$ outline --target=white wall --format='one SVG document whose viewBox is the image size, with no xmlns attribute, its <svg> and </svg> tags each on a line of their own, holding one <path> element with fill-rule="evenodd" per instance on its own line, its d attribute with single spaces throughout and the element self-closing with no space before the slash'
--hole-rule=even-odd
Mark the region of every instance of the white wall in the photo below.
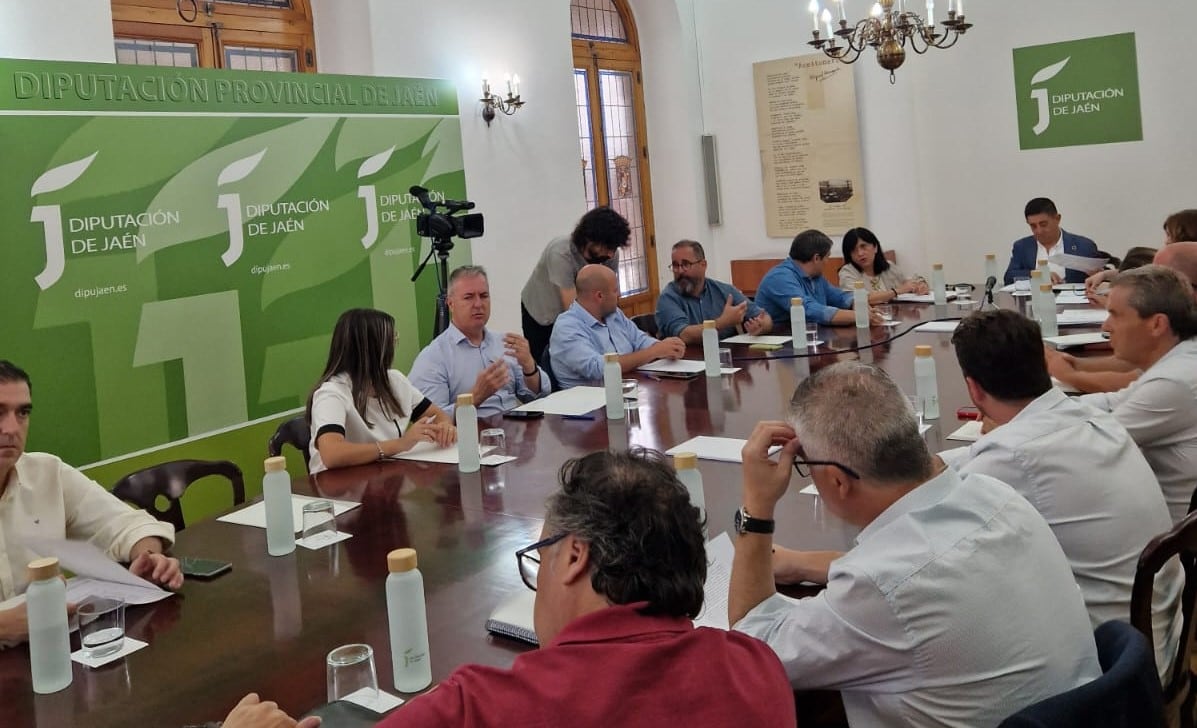
<svg viewBox="0 0 1197 728">
<path fill-rule="evenodd" d="M 370 27 L 370 9 L 368 0 L 310 0 L 316 41 L 317 69 L 322 73 L 357 75 L 373 75 L 373 45 Z"/>
<path fill-rule="evenodd" d="M 115 58 L 112 29 L 111 6 L 109 0 L 0 0 L 0 58 L 20 58 L 93 62 L 113 62 Z"/>
</svg>

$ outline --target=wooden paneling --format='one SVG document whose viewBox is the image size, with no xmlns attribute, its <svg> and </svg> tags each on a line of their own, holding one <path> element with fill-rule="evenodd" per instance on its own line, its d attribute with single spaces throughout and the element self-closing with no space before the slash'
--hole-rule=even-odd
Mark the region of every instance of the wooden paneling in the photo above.
<svg viewBox="0 0 1197 728">
<path fill-rule="evenodd" d="M 786 258 L 747 258 L 745 259 L 732 259 L 731 264 L 731 281 L 734 286 L 750 297 L 755 295 L 761 279 L 770 269 L 782 262 Z M 834 287 L 839 285 L 838 271 L 844 264 L 844 259 L 840 257 L 827 257 L 825 265 L 823 275 Z M 896 262 L 896 254 L 892 251 L 885 251 L 884 255 L 890 262 Z"/>
</svg>

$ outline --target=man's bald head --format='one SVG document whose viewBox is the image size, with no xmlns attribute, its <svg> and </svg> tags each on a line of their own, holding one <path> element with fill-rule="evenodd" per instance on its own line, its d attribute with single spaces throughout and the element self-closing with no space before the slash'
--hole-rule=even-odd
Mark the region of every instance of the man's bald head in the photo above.
<svg viewBox="0 0 1197 728">
<path fill-rule="evenodd" d="M 1165 246 L 1157 251 L 1153 263 L 1167 267 L 1182 273 L 1191 283 L 1197 281 L 1197 242 L 1178 242 Z"/>
<path fill-rule="evenodd" d="M 578 272 L 575 282 L 576 293 L 579 304 L 597 318 L 601 320 L 614 311 L 618 304 L 618 281 L 615 272 L 605 265 L 591 264 L 585 266 Z"/>
</svg>

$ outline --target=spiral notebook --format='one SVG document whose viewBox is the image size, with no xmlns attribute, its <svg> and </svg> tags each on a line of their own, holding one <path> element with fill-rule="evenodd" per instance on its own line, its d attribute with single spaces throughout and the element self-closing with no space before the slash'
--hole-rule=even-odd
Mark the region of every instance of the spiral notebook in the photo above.
<svg viewBox="0 0 1197 728">
<path fill-rule="evenodd" d="M 535 593 L 526 589 L 521 590 L 499 604 L 492 612 L 485 625 L 487 631 L 534 645 L 539 647 L 539 642 L 534 629 L 533 620 Z"/>
</svg>

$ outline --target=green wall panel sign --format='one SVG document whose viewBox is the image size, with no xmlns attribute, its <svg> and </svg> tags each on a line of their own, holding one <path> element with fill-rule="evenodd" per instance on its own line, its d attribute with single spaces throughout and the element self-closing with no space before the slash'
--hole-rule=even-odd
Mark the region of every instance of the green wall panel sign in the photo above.
<svg viewBox="0 0 1197 728">
<path fill-rule="evenodd" d="M 1143 140 L 1135 39 L 1133 32 L 1114 35 L 1014 49 L 1013 56 L 1020 149 L 1034 149 Z"/>
</svg>

